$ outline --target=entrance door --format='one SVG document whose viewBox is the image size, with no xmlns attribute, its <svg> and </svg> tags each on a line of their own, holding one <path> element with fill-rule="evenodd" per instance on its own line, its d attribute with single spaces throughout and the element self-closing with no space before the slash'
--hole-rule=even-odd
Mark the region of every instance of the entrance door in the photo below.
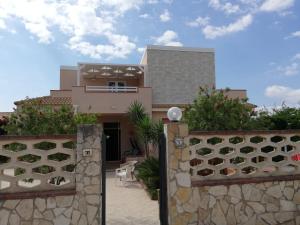
<svg viewBox="0 0 300 225">
<path fill-rule="evenodd" d="M 106 161 L 120 161 L 121 157 L 121 150 L 120 152 L 121 144 L 121 140 L 120 123 L 116 122 L 111 122 L 107 123 L 103 123 L 104 131 L 105 136 L 106 134 Z"/>
</svg>

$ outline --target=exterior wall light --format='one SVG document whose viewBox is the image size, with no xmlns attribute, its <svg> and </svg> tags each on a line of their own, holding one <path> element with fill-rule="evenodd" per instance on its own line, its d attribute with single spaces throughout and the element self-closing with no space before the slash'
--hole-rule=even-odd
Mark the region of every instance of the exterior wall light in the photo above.
<svg viewBox="0 0 300 225">
<path fill-rule="evenodd" d="M 172 107 L 168 110 L 167 115 L 168 119 L 172 122 L 179 122 L 181 120 L 182 116 L 182 112 L 180 108 L 176 107 Z"/>
</svg>

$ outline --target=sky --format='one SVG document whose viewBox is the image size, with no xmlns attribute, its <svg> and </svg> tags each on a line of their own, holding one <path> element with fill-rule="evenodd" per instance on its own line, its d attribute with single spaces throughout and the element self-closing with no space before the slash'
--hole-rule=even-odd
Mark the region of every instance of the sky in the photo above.
<svg viewBox="0 0 300 225">
<path fill-rule="evenodd" d="M 59 89 L 59 69 L 61 65 L 75 65 L 79 62 L 120 63 L 139 63 L 145 46 L 153 44 L 175 46 L 214 48 L 216 61 L 216 88 L 246 89 L 250 102 L 260 106 L 272 107 L 279 106 L 283 103 L 293 106 L 300 106 L 300 1 L 292 0 L 0 0 L 0 111 L 12 111 L 14 106 L 13 102 L 27 97 L 35 97 L 49 95 L 49 89 Z"/>
</svg>

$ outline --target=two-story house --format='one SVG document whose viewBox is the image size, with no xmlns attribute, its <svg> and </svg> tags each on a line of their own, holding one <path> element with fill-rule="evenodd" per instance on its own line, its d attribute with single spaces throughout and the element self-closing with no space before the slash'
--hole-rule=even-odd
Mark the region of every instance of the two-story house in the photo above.
<svg viewBox="0 0 300 225">
<path fill-rule="evenodd" d="M 54 107 L 65 104 L 73 106 L 75 111 L 83 113 L 100 113 L 99 121 L 103 123 L 105 133 L 109 136 L 107 143 L 107 161 L 119 161 L 122 157 L 122 153 L 130 148 L 130 137 L 132 136 L 134 128 L 130 123 L 126 115 L 129 105 L 135 101 L 141 102 L 144 106 L 147 112 L 154 120 L 165 119 L 167 110 L 172 106 L 176 106 L 183 107 L 192 102 L 197 95 L 200 86 L 211 88 L 215 88 L 215 58 L 213 49 L 201 48 L 171 47 L 161 46 L 147 46 L 141 60 L 140 64 L 112 64 L 80 63 L 76 66 L 61 66 L 60 71 L 60 90 L 50 90 L 50 95 L 38 98 L 36 98 L 41 104 L 50 105 Z M 246 90 L 232 90 L 228 95 L 233 98 L 240 97 L 246 97 Z M 24 101 L 19 101 L 14 103 L 19 106 Z"/>
</svg>

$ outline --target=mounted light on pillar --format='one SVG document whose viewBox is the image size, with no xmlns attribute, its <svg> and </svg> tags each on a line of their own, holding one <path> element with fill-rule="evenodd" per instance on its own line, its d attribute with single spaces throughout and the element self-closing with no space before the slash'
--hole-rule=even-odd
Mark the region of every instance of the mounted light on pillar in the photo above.
<svg viewBox="0 0 300 225">
<path fill-rule="evenodd" d="M 179 122 L 181 120 L 182 116 L 182 112 L 180 108 L 176 107 L 172 107 L 168 110 L 167 115 L 168 119 L 172 122 Z"/>
<path fill-rule="evenodd" d="M 172 107 L 168 110 L 167 114 L 169 121 L 170 121 L 175 123 L 180 121 L 182 117 L 182 112 L 180 108 L 176 107 Z M 180 136 L 177 134 L 175 134 L 175 137 L 173 141 L 175 145 L 175 147 L 180 149 L 184 149 L 186 146 L 184 142 L 184 138 Z"/>
</svg>

